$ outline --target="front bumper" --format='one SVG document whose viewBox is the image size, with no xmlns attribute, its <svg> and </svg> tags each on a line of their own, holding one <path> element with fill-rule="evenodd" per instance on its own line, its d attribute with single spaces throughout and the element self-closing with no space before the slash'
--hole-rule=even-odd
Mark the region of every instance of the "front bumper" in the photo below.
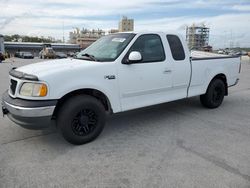
<svg viewBox="0 0 250 188">
<path fill-rule="evenodd" d="M 51 121 L 54 110 L 57 103 L 57 100 L 34 100 L 15 99 L 10 97 L 7 91 L 3 94 L 2 101 L 2 111 L 4 115 L 6 114 L 9 118 L 11 120 L 16 123 L 25 128 L 32 129 L 40 129 L 48 127 L 51 125 Z"/>
</svg>

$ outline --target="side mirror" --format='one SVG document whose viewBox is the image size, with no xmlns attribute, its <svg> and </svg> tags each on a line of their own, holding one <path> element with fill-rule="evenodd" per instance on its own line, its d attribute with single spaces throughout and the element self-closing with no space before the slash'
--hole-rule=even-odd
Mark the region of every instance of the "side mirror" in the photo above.
<svg viewBox="0 0 250 188">
<path fill-rule="evenodd" d="M 136 51 L 131 51 L 133 52 L 130 52 L 128 59 L 127 64 L 136 63 L 140 62 L 142 60 L 142 56 L 140 52 Z"/>
</svg>

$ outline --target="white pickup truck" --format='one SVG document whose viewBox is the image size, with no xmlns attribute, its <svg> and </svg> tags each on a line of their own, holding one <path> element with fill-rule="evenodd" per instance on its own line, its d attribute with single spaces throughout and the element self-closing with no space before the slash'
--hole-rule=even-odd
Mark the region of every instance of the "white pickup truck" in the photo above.
<svg viewBox="0 0 250 188">
<path fill-rule="evenodd" d="M 232 86 L 237 84 L 241 67 L 240 58 L 236 57 L 219 55 L 209 55 L 192 57 L 183 38 L 176 34 L 159 32 L 146 32 L 142 33 L 120 33 L 108 35 L 103 37 L 81 52 L 74 58 L 37 63 L 10 70 L 10 88 L 3 94 L 2 105 L 2 111 L 14 122 L 26 128 L 33 129 L 40 129 L 51 125 L 54 119 L 66 140 L 73 144 L 83 144 L 94 140 L 103 130 L 106 115 L 176 100 L 200 95 L 200 101 L 205 107 L 214 108 L 220 106 L 224 98 L 228 93 L 228 87 Z"/>
</svg>

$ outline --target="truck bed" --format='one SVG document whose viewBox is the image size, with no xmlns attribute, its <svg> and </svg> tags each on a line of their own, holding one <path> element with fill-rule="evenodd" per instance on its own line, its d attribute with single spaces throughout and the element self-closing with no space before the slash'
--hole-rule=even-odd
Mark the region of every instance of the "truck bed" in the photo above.
<svg viewBox="0 0 250 188">
<path fill-rule="evenodd" d="M 192 59 L 191 63 L 192 69 L 192 73 L 191 82 L 189 90 L 189 97 L 194 96 L 205 93 L 208 85 L 211 80 L 212 80 L 214 75 L 217 75 L 222 74 L 226 76 L 228 86 L 230 86 L 234 85 L 237 81 L 239 73 L 240 64 L 240 60 L 239 56 L 232 56 L 207 52 L 196 51 L 192 51 L 191 54 Z"/>
<path fill-rule="evenodd" d="M 210 52 L 196 51 L 191 51 L 191 54 L 192 60 L 201 60 L 216 59 L 232 58 L 236 58 L 240 56 L 233 56 L 221 54 L 214 53 Z"/>
</svg>

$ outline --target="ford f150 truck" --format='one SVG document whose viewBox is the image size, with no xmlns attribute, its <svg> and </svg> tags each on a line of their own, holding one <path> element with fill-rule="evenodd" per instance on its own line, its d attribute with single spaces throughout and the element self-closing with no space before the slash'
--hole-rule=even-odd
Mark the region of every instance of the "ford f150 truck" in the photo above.
<svg viewBox="0 0 250 188">
<path fill-rule="evenodd" d="M 145 32 L 143 33 L 120 33 L 108 35 L 103 37 L 81 52 L 75 58 L 69 59 L 55 60 L 48 62 L 43 62 L 12 69 L 9 73 L 10 81 L 10 88 L 3 94 L 2 105 L 2 111 L 14 122 L 26 128 L 33 129 L 39 129 L 50 126 L 52 122 L 56 122 L 57 127 L 61 130 L 63 137 L 72 144 L 83 144 L 92 141 L 100 134 L 104 127 L 106 115 L 190 97 L 199 96 L 202 105 L 208 108 L 216 108 L 220 106 L 224 98 L 228 93 L 228 88 L 237 84 L 241 67 L 240 58 L 231 56 L 211 54 L 200 55 L 197 51 L 192 57 L 182 36 L 173 33 L 153 32 Z"/>
</svg>

